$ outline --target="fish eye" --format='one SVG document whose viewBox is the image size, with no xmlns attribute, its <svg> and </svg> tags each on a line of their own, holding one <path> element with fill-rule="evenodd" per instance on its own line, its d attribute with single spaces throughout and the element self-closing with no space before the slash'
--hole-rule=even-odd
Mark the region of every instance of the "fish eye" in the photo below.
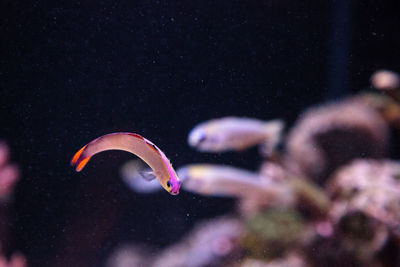
<svg viewBox="0 0 400 267">
<path fill-rule="evenodd" d="M 166 186 L 167 184 L 167 188 L 171 188 L 171 184 L 170 181 L 167 181 Z"/>
<path fill-rule="evenodd" d="M 206 140 L 206 134 L 205 133 L 201 133 L 200 137 L 199 135 L 198 143 L 201 143 Z"/>
</svg>

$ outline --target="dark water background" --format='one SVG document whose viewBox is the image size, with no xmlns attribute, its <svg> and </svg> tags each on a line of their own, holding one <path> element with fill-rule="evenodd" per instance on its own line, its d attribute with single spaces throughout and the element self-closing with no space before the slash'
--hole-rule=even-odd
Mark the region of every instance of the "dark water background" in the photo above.
<svg viewBox="0 0 400 267">
<path fill-rule="evenodd" d="M 134 156 L 123 152 L 107 152 L 95 157 L 82 173 L 75 173 L 68 163 L 73 154 L 86 143 L 103 134 L 119 131 L 129 131 L 142 134 L 160 147 L 177 167 L 194 162 L 226 163 L 255 170 L 261 161 L 255 148 L 243 153 L 201 154 L 188 147 L 186 140 L 188 131 L 199 122 L 212 118 L 230 115 L 256 117 L 262 119 L 284 118 L 291 124 L 304 108 L 331 97 L 358 91 L 369 86 L 369 77 L 375 69 L 384 68 L 400 71 L 400 2 L 396 0 L 354 1 L 350 5 L 344 1 L 275 1 L 73 1 L 62 3 L 51 1 L 1 1 L 0 9 L 1 33 L 1 62 L 0 83 L 1 119 L 0 138 L 8 142 L 12 150 L 12 158 L 22 169 L 22 178 L 16 189 L 12 229 L 13 240 L 7 246 L 8 251 L 21 250 L 33 266 L 50 266 L 80 258 L 82 266 L 98 266 L 114 246 L 127 240 L 163 247 L 177 240 L 199 219 L 214 217 L 232 210 L 234 202 L 224 199 L 206 198 L 183 192 L 174 198 L 163 191 L 156 195 L 142 196 L 131 192 L 119 178 L 119 166 Z M 343 7 L 349 12 L 340 13 Z"/>
</svg>

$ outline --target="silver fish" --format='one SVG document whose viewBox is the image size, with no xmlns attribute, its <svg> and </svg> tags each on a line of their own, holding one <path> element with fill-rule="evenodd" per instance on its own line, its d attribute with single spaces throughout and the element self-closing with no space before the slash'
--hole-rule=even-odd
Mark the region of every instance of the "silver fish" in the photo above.
<svg viewBox="0 0 400 267">
<path fill-rule="evenodd" d="M 250 195 L 266 195 L 270 193 L 272 188 L 270 182 L 264 177 L 261 178 L 259 174 L 249 171 L 232 167 L 222 165 L 202 164 L 194 164 L 192 165 L 188 165 L 178 169 L 177 172 L 182 180 L 182 189 L 184 190 L 203 195 L 213 196 L 236 197 L 246 197 Z"/>
<path fill-rule="evenodd" d="M 203 152 L 215 152 L 236 151 L 240 151 L 252 146 L 260 144 L 263 144 L 267 146 L 265 150 L 266 154 L 269 154 L 273 151 L 280 141 L 282 131 L 284 127 L 284 122 L 281 120 L 275 120 L 267 122 L 255 119 L 235 117 L 224 117 L 226 118 L 215 119 L 204 122 L 195 127 L 189 134 L 188 141 L 189 145 Z"/>
</svg>

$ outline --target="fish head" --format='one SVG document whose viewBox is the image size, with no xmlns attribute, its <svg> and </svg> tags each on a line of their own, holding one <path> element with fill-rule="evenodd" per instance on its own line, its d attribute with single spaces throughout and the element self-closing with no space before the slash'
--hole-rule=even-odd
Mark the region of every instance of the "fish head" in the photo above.
<svg viewBox="0 0 400 267">
<path fill-rule="evenodd" d="M 189 166 L 185 166 L 183 167 L 179 167 L 181 168 L 177 169 L 177 173 L 178 175 L 184 182 L 189 179 L 190 174 L 189 171 L 190 167 Z"/>
<path fill-rule="evenodd" d="M 165 186 L 163 185 L 164 187 L 170 194 L 175 195 L 179 194 L 179 192 L 181 185 L 181 181 L 179 177 L 177 176 L 175 172 L 174 172 L 166 182 Z"/>
<path fill-rule="evenodd" d="M 209 127 L 198 126 L 193 129 L 189 134 L 188 139 L 188 144 L 193 147 L 200 151 L 209 152 L 218 152 L 223 150 L 224 142 L 223 133 L 216 131 L 213 128 Z"/>
<path fill-rule="evenodd" d="M 194 165 L 187 165 L 178 169 L 177 172 L 180 178 L 182 179 L 183 183 L 183 189 L 186 191 L 197 193 L 202 192 L 205 183 L 207 183 L 208 178 L 207 180 L 208 175 L 207 170 L 209 169 L 205 166 L 201 165 L 198 166 Z"/>
<path fill-rule="evenodd" d="M 193 147 L 197 147 L 197 146 L 201 145 L 202 142 L 206 141 L 207 138 L 206 129 L 201 127 L 195 127 L 189 134 L 188 141 L 189 145 Z"/>
</svg>

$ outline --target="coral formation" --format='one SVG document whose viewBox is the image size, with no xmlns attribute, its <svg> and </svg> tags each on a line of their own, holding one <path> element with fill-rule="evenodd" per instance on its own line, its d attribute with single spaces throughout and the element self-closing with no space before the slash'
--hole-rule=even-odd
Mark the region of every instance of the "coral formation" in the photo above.
<svg viewBox="0 0 400 267">
<path fill-rule="evenodd" d="M 239 258 L 240 254 L 237 245 L 238 241 L 243 232 L 243 226 L 240 220 L 232 218 L 219 218 L 208 222 L 202 223 L 196 226 L 189 235 L 178 243 L 163 251 L 155 260 L 151 266 L 158 267 L 189 267 L 212 266 L 223 266 L 228 262 Z"/>
<path fill-rule="evenodd" d="M 304 233 L 305 227 L 304 222 L 300 214 L 296 210 L 290 209 L 283 210 L 281 209 L 269 209 L 248 219 L 246 233 L 242 239 L 241 246 L 246 252 L 247 256 L 255 258 L 272 259 L 283 256 L 288 249 L 296 247 L 299 243 Z"/>
<path fill-rule="evenodd" d="M 400 87 L 400 78 L 399 74 L 393 71 L 387 70 L 377 70 L 371 77 L 371 85 L 375 88 L 379 90 L 386 91 L 399 89 Z"/>
<path fill-rule="evenodd" d="M 13 253 L 8 261 L 4 255 L 8 253 L 9 247 L 8 247 L 11 240 L 11 237 L 9 233 L 11 224 L 9 216 L 11 207 L 10 203 L 12 200 L 12 195 L 14 191 L 15 186 L 20 178 L 19 169 L 15 164 L 9 162 L 10 153 L 8 145 L 0 140 L 0 266 L 21 267 L 27 266 L 27 262 L 24 256 L 20 253 Z"/>
<path fill-rule="evenodd" d="M 106 266 L 111 267 L 121 267 L 142 266 L 148 266 L 150 259 L 150 254 L 145 248 L 134 245 L 127 244 L 119 247 L 115 249 L 109 257 L 106 263 Z"/>
<path fill-rule="evenodd" d="M 264 182 L 274 189 L 261 194 L 256 194 L 256 190 L 248 187 L 244 194 L 230 196 L 238 198 L 238 210 L 228 219 L 214 219 L 197 227 L 184 239 L 163 251 L 151 266 L 299 266 L 393 266 L 400 263 L 398 258 L 391 255 L 400 249 L 400 163 L 389 159 L 390 128 L 400 128 L 400 104 L 394 93 L 397 89 L 393 73 L 377 73 L 371 79 L 373 86 L 381 90 L 393 90 L 385 95 L 375 92 L 361 93 L 342 100 L 321 105 L 306 110 L 289 132 L 282 150 L 275 149 L 272 154 L 261 166 L 258 178 L 254 174 L 252 179 L 259 179 L 260 185 Z M 218 186 L 228 185 L 230 179 L 218 180 Z M 205 194 L 194 186 L 189 192 L 200 194 Z M 213 179 L 208 179 L 209 186 L 213 187 Z M 243 179 L 249 179 L 249 175 L 243 173 Z M 214 195 L 209 189 L 207 196 Z M 381 75 L 393 75 L 388 78 Z"/>
<path fill-rule="evenodd" d="M 295 267 L 303 267 L 307 266 L 303 258 L 297 254 L 291 254 L 283 258 L 281 258 L 268 262 L 252 259 L 248 259 L 244 260 L 241 264 L 236 266 L 247 267 L 288 267 L 286 266 Z"/>
<path fill-rule="evenodd" d="M 375 110 L 364 103 L 344 100 L 344 101 L 331 103 L 310 109 L 304 113 L 290 131 L 287 140 L 287 153 L 285 166 L 292 172 L 304 176 L 312 178 L 320 184 L 324 184 L 327 177 L 337 168 L 347 163 L 356 158 L 383 158 L 386 154 L 389 135 L 388 127 L 383 119 Z"/>
<path fill-rule="evenodd" d="M 328 187 L 330 193 L 336 199 L 330 212 L 330 216 L 334 222 L 338 222 L 345 214 L 357 212 L 361 212 L 390 227 L 395 227 L 400 220 L 400 163 L 389 160 L 376 161 L 378 160 L 355 160 L 354 162 L 338 170 L 332 177 Z"/>
</svg>

